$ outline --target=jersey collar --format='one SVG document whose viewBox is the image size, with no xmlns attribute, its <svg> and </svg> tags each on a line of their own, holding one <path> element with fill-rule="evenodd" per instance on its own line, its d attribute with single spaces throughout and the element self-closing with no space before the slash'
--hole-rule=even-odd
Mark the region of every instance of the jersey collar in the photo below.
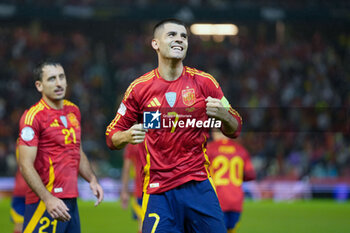
<svg viewBox="0 0 350 233">
<path fill-rule="evenodd" d="M 51 109 L 51 107 L 47 104 L 43 98 L 40 100 L 40 103 L 44 105 L 47 109 Z"/>
<path fill-rule="evenodd" d="M 183 70 L 180 76 L 176 80 L 170 81 L 166 80 L 160 76 L 162 75 L 159 74 L 159 70 L 157 67 L 154 71 L 154 72 L 157 78 L 162 80 L 166 82 L 174 82 L 180 79 L 182 78 L 180 77 L 183 77 L 186 71 L 186 67 L 184 66 L 183 65 Z"/>
</svg>

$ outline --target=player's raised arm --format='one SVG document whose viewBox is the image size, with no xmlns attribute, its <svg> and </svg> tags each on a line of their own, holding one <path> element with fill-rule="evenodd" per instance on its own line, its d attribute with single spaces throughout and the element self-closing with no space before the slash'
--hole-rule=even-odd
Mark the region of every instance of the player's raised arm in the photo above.
<svg viewBox="0 0 350 233">
<path fill-rule="evenodd" d="M 23 176 L 27 183 L 34 192 L 38 195 L 40 199 L 44 202 L 48 212 L 52 218 L 57 219 L 63 221 L 69 221 L 71 217 L 68 212 L 69 210 L 63 201 L 58 198 L 54 197 L 46 188 L 43 183 L 39 175 L 34 167 L 34 163 L 37 153 L 37 147 L 21 145 L 19 147 L 19 159 L 18 159 L 20 170 Z"/>
<path fill-rule="evenodd" d="M 125 147 L 128 143 L 135 144 L 140 143 L 144 141 L 146 131 L 141 124 L 134 124 L 138 121 L 140 112 L 139 107 L 137 93 L 133 90 L 136 84 L 143 81 L 136 80 L 132 83 L 131 83 L 124 96 L 124 98 L 119 107 L 116 116 L 108 126 L 106 130 L 106 143 L 110 149 L 121 149 Z"/>
<path fill-rule="evenodd" d="M 134 144 L 138 144 L 143 142 L 146 134 L 146 129 L 143 128 L 142 124 L 134 124 L 130 129 L 123 131 L 117 131 L 112 135 L 111 140 L 113 144 L 113 146 L 117 149 L 121 149 L 125 147 L 125 145 L 129 143 Z"/>
<path fill-rule="evenodd" d="M 221 99 L 213 98 L 209 96 L 209 97 L 206 98 L 206 112 L 208 116 L 213 117 L 219 120 L 221 120 L 222 124 L 222 128 L 221 129 L 223 133 L 227 136 L 232 137 L 237 137 L 241 127 L 241 121 L 240 117 L 237 112 L 232 109 L 225 97 Z"/>
</svg>

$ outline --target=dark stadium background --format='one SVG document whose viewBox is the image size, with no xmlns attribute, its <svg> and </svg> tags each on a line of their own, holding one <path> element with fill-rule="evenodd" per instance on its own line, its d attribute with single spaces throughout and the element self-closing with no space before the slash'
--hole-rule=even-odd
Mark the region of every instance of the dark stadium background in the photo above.
<svg viewBox="0 0 350 233">
<path fill-rule="evenodd" d="M 321 0 L 304 1 L 298 0 L 244 0 L 129 0 L 116 1 L 108 0 L 4 0 L 0 4 L 0 175 L 3 179 L 14 176 L 16 169 L 14 152 L 19 119 L 24 110 L 41 98 L 35 89 L 31 72 L 35 64 L 44 59 L 53 59 L 62 63 L 68 78 L 69 90 L 67 97 L 80 107 L 83 118 L 83 146 L 99 177 L 108 177 L 119 180 L 122 161 L 121 151 L 110 152 L 105 144 L 104 133 L 107 125 L 113 118 L 124 92 L 132 80 L 157 66 L 156 55 L 150 46 L 152 25 L 160 19 L 171 17 L 182 18 L 189 26 L 193 23 L 235 23 L 239 29 L 238 36 L 226 37 L 219 43 L 212 37 L 190 36 L 189 49 L 185 64 L 211 73 L 220 83 L 229 102 L 242 113 L 244 126 L 241 140 L 250 152 L 258 175 L 256 187 L 261 190 L 259 198 L 273 198 L 275 183 L 282 182 L 280 189 L 296 184 L 308 184 L 307 193 L 298 193 L 292 198 L 309 197 L 348 199 L 350 182 L 350 146 L 349 142 L 350 68 L 350 1 L 335 0 L 331 1 Z"/>
</svg>

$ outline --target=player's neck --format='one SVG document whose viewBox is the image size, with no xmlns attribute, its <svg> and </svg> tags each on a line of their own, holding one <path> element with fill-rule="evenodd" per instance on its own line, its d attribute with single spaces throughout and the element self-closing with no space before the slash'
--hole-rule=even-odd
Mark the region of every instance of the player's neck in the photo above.
<svg viewBox="0 0 350 233">
<path fill-rule="evenodd" d="M 169 81 L 173 81 L 179 78 L 181 75 L 183 71 L 183 65 L 182 61 L 176 61 L 172 60 L 162 61 L 160 59 L 158 67 L 158 71 L 161 77 L 166 80 Z"/>
<path fill-rule="evenodd" d="M 47 104 L 52 108 L 58 110 L 63 108 L 63 99 L 61 100 L 52 100 L 48 98 L 45 96 L 42 97 Z"/>
</svg>

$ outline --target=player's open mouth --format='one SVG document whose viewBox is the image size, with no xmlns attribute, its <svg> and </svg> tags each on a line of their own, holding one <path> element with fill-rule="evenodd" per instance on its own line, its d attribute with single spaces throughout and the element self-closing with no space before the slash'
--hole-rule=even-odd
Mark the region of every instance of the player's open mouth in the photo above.
<svg viewBox="0 0 350 233">
<path fill-rule="evenodd" d="M 172 46 L 171 48 L 178 51 L 183 51 L 183 48 L 179 46 Z"/>
</svg>

